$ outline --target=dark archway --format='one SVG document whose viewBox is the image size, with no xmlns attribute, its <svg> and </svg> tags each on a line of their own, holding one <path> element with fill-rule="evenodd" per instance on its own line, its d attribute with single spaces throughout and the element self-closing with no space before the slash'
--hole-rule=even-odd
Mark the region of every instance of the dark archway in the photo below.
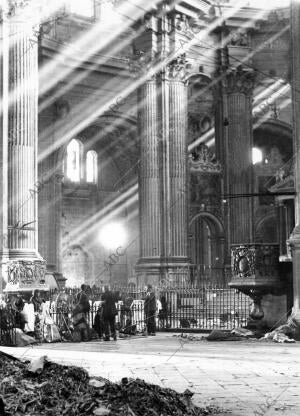
<svg viewBox="0 0 300 416">
<path fill-rule="evenodd" d="M 198 214 L 191 220 L 189 229 L 190 235 L 190 255 L 194 270 L 194 283 L 198 283 L 205 281 L 210 284 L 223 286 L 225 282 L 224 271 L 224 264 L 225 242 L 223 226 L 219 219 L 212 214 L 207 212 L 202 212 Z"/>
<path fill-rule="evenodd" d="M 271 244 L 275 243 L 279 244 L 278 225 L 278 221 L 276 215 L 271 213 L 271 214 L 264 217 L 260 220 L 256 226 L 255 235 L 255 242 L 260 243 L 269 243 Z"/>
</svg>

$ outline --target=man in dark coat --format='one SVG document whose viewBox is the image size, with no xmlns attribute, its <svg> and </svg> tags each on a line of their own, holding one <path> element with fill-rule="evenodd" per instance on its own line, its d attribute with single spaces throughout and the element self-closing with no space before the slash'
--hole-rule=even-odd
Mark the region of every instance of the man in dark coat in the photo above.
<svg viewBox="0 0 300 416">
<path fill-rule="evenodd" d="M 102 302 L 98 307 L 95 317 L 94 321 L 93 328 L 97 333 L 100 339 L 104 338 L 103 337 L 104 331 L 103 311 L 103 307 Z"/>
<path fill-rule="evenodd" d="M 151 285 L 149 284 L 148 283 L 146 290 L 147 292 L 144 304 L 144 309 L 146 322 L 147 330 L 148 335 L 156 335 L 156 326 L 155 322 L 156 310 L 156 297 Z"/>
<path fill-rule="evenodd" d="M 73 341 L 88 341 L 90 338 L 89 324 L 88 326 L 90 306 L 89 299 L 86 293 L 86 287 L 83 283 L 81 286 L 81 292 L 78 293 L 76 297 L 77 302 L 73 310 L 73 322 L 74 328 Z"/>
<path fill-rule="evenodd" d="M 78 302 L 81 306 L 82 312 L 88 314 L 90 310 L 90 307 L 89 298 L 87 294 L 87 286 L 84 284 L 82 284 L 81 287 L 81 292 L 79 292 L 78 296 L 77 294 Z"/>
<path fill-rule="evenodd" d="M 115 341 L 117 339 L 116 335 L 115 322 L 115 317 L 117 314 L 117 309 L 115 304 L 117 300 L 117 298 L 114 293 L 110 291 L 108 286 L 105 286 L 105 291 L 102 295 L 102 296 L 101 300 L 104 301 L 103 306 L 103 310 L 102 314 L 104 323 L 104 332 L 105 334 L 104 341 L 110 341 L 110 337 L 111 335 Z"/>
</svg>

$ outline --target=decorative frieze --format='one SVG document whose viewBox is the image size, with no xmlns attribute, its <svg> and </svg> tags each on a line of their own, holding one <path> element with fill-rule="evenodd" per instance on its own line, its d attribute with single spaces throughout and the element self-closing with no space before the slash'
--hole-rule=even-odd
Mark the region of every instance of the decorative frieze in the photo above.
<svg viewBox="0 0 300 416">
<path fill-rule="evenodd" d="M 22 290 L 31 289 L 46 289 L 45 279 L 46 265 L 44 261 L 40 260 L 33 261 L 27 260 L 10 260 L 7 264 L 7 282 L 6 291 Z"/>
</svg>

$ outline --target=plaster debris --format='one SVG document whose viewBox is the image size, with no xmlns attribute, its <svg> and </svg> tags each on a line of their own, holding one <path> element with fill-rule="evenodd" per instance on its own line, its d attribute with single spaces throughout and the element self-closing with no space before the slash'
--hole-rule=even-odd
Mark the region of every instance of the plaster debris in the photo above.
<svg viewBox="0 0 300 416">
<path fill-rule="evenodd" d="M 44 356 L 29 363 L 24 363 L 0 351 L 0 416 L 55 416 L 59 415 L 76 416 L 83 415 L 108 416 L 196 416 L 220 413 L 218 407 L 210 406 L 202 408 L 196 407 L 191 400 L 193 393 L 188 390 L 181 394 L 170 389 L 147 383 L 140 379 L 133 379 L 123 378 L 120 383 L 113 383 L 100 377 L 90 378 L 86 370 L 72 366 L 64 366 L 47 361 Z"/>
</svg>

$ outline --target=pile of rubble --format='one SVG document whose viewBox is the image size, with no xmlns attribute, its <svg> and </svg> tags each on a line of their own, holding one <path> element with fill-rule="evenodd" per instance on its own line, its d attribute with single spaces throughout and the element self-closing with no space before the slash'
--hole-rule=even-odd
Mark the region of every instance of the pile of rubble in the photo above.
<svg viewBox="0 0 300 416">
<path fill-rule="evenodd" d="M 197 408 L 191 401 L 192 393 L 188 390 L 182 394 L 176 392 L 170 389 L 162 388 L 156 385 L 149 384 L 139 379 L 133 380 L 125 378 L 119 383 L 113 383 L 99 377 L 90 379 L 86 371 L 78 367 L 68 367 L 49 362 L 43 358 L 29 363 L 24 363 L 17 360 L 0 352 L 0 416 L 19 416 L 23 415 L 32 416 L 55 416 L 59 415 L 76 416 L 83 415 L 108 416 L 167 416 L 171 415 L 184 416 L 192 415 L 196 416 L 220 413 L 216 407 Z"/>
<path fill-rule="evenodd" d="M 287 321 L 287 323 L 278 327 L 272 331 L 265 334 L 263 340 L 269 340 L 280 343 L 294 343 L 296 340 L 300 342 L 300 320 L 298 314 L 292 312 Z"/>
</svg>

